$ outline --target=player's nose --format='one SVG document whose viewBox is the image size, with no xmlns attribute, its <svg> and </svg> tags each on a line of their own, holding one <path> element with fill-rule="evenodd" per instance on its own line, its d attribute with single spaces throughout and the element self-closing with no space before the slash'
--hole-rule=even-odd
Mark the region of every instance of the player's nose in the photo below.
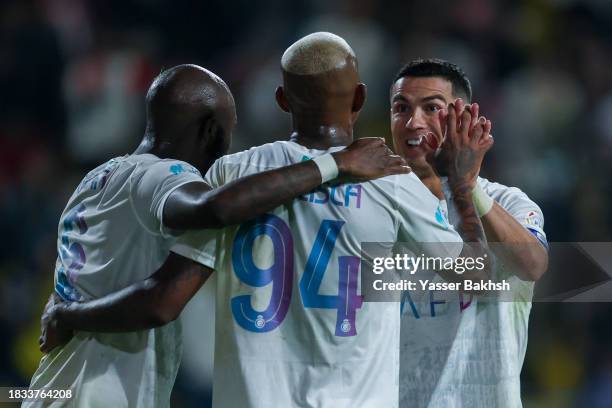
<svg viewBox="0 0 612 408">
<path fill-rule="evenodd" d="M 406 128 L 410 130 L 415 130 L 422 129 L 426 127 L 426 123 L 423 116 L 419 111 L 420 110 L 416 110 L 411 116 L 406 123 Z"/>
</svg>

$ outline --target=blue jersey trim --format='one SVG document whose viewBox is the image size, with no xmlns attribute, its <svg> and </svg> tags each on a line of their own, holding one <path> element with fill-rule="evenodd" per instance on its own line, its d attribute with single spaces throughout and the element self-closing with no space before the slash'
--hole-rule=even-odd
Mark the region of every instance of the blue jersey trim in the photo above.
<svg viewBox="0 0 612 408">
<path fill-rule="evenodd" d="M 546 250 L 549 250 L 549 246 L 547 241 L 543 234 L 539 231 L 538 230 L 527 227 L 526 228 L 527 230 L 536 237 L 537 240 L 544 246 Z"/>
</svg>

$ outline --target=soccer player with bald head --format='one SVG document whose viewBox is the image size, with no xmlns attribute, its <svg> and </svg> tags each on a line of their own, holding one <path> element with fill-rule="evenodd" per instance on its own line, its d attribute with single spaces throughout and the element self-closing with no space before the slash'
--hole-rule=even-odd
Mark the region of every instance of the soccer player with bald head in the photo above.
<svg viewBox="0 0 612 408">
<path fill-rule="evenodd" d="M 54 295 L 66 302 L 50 306 L 45 316 L 47 327 L 41 339 L 41 348 L 46 351 L 67 341 L 44 356 L 31 382 L 31 389 L 71 390 L 73 398 L 55 402 L 53 406 L 102 407 L 167 407 L 180 360 L 181 346 L 180 324 L 175 319 L 190 298 L 211 274 L 210 265 L 183 257 L 173 249 L 179 230 L 221 227 L 253 218 L 339 175 L 368 179 L 407 170 L 400 159 L 377 141 L 364 141 L 326 157 L 326 173 L 322 174 L 316 162 L 308 162 L 257 174 L 215 189 L 200 176 L 228 149 L 236 117 L 233 98 L 226 84 L 216 74 L 194 65 L 181 65 L 165 71 L 156 78 L 147 93 L 147 120 L 145 134 L 140 145 L 133 154 L 115 158 L 88 173 L 74 192 L 60 218 Z M 46 405 L 45 400 L 25 401 L 24 406 Z M 120 332 L 127 330 L 141 330 L 133 333 L 98 333 L 103 331 Z M 382 161 L 372 164 L 371 155 Z M 118 294 L 104 296 L 123 288 Z"/>
</svg>

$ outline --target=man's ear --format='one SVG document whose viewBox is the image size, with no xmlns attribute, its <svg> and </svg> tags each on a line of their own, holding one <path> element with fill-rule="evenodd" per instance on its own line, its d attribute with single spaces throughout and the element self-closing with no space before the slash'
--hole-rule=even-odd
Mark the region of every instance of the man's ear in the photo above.
<svg viewBox="0 0 612 408">
<path fill-rule="evenodd" d="M 352 112 L 356 113 L 360 111 L 363 107 L 365 103 L 367 94 L 367 88 L 365 84 L 359 83 L 355 89 L 353 100 L 352 108 Z"/>
<path fill-rule="evenodd" d="M 278 86 L 275 92 L 275 95 L 278 106 L 285 112 L 289 113 L 291 112 L 288 100 L 287 99 L 282 86 Z"/>
<path fill-rule="evenodd" d="M 203 119 L 200 125 L 198 136 L 199 142 L 205 146 L 208 146 L 215 143 L 220 129 L 219 124 L 213 115 L 210 115 Z"/>
</svg>

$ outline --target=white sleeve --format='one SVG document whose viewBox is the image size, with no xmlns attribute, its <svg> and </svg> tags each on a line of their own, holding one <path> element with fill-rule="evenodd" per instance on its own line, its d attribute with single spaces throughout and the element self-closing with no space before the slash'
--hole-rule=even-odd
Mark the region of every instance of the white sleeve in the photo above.
<svg viewBox="0 0 612 408">
<path fill-rule="evenodd" d="M 522 191 L 515 187 L 509 187 L 496 183 L 492 183 L 480 178 L 479 181 L 485 192 L 489 195 L 516 220 L 534 235 L 542 245 L 548 248 L 548 244 L 544 230 L 544 220 L 543 213 L 539 206 L 534 202 Z"/>
<path fill-rule="evenodd" d="M 204 179 L 211 187 L 216 188 L 239 178 L 261 171 L 258 167 L 251 167 L 252 169 L 256 169 L 256 171 L 246 171 L 250 167 L 248 163 L 249 156 L 241 154 L 232 154 L 234 155 L 224 156 L 215 161 L 204 177 Z"/>
<path fill-rule="evenodd" d="M 205 182 L 206 182 L 213 188 L 217 188 L 225 184 L 225 178 L 223 172 L 224 167 L 224 163 L 223 156 L 214 162 L 207 172 L 204 177 Z"/>
<path fill-rule="evenodd" d="M 224 230 L 222 229 L 211 229 L 207 230 L 188 231 L 179 237 L 170 250 L 175 253 L 190 259 L 203 265 L 214 269 L 215 265 L 217 242 Z M 226 156 L 215 161 L 209 169 L 204 177 L 204 181 L 214 189 L 220 187 L 238 177 L 237 174 L 238 164 L 230 164 Z"/>
<path fill-rule="evenodd" d="M 218 234 L 223 230 L 209 230 L 189 231 L 180 236 L 170 250 L 175 253 L 190 259 L 203 265 L 214 269 L 215 265 L 217 242 Z"/>
<path fill-rule="evenodd" d="M 171 160 L 163 160 L 154 164 L 142 172 L 136 175 L 132 180 L 131 199 L 135 214 L 140 222 L 149 232 L 166 236 L 172 236 L 173 234 L 171 230 L 163 226 L 162 216 L 165 203 L 169 195 L 177 188 L 185 184 L 193 182 L 204 182 L 198 170 L 194 167 L 184 162 Z"/>
<path fill-rule="evenodd" d="M 407 175 L 397 176 L 397 182 L 395 186 L 395 199 L 399 220 L 398 240 L 412 244 L 415 250 L 421 252 L 430 257 L 457 257 L 463 248 L 462 240 L 458 233 L 450 223 L 443 203 L 437 199 L 414 174 L 411 173 Z M 433 243 L 441 245 L 421 245 L 425 243 Z"/>
</svg>

